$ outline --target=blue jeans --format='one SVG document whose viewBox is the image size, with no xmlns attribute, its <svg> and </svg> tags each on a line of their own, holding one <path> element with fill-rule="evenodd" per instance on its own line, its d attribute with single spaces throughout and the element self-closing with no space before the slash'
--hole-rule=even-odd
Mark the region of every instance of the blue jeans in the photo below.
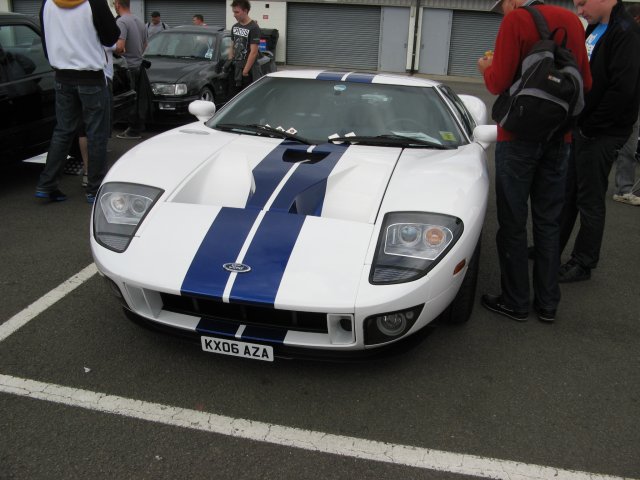
<svg viewBox="0 0 640 480">
<path fill-rule="evenodd" d="M 88 142 L 88 180 L 87 193 L 96 193 L 106 173 L 106 150 L 109 131 L 109 116 L 108 89 L 106 83 L 99 85 L 80 85 L 56 82 L 56 125 L 54 129 L 44 169 L 40 176 L 37 191 L 50 192 L 58 188 L 59 179 L 63 171 L 71 145 L 80 122 L 84 121 Z"/>
<path fill-rule="evenodd" d="M 634 124 L 631 135 L 620 150 L 616 162 L 615 185 L 615 194 L 622 195 L 632 192 L 635 181 L 635 173 L 637 161 L 636 158 L 636 153 L 638 142 L 638 138 L 640 127 L 640 117 Z"/>
<path fill-rule="evenodd" d="M 559 217 L 564 201 L 565 178 L 570 145 L 560 140 L 543 143 L 517 140 L 497 143 L 495 152 L 497 213 L 499 227 L 496 240 L 501 272 L 501 284 L 503 300 L 507 306 L 519 312 L 528 312 L 530 300 L 527 237 L 528 199 L 531 203 L 535 256 L 533 274 L 533 287 L 537 306 L 547 309 L 556 309 L 560 299 L 560 289 L 558 283 L 558 272 L 560 264 L 559 239 Z"/>
</svg>

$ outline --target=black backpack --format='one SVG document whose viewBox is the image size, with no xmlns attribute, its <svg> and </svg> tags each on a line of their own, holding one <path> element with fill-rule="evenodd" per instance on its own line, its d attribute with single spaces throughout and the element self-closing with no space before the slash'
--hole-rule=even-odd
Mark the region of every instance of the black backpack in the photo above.
<svg viewBox="0 0 640 480">
<path fill-rule="evenodd" d="M 564 35 L 561 44 L 557 44 L 554 39 L 557 29 L 550 33 L 544 17 L 536 8 L 523 7 L 532 15 L 541 38 L 522 61 L 521 74 L 509 90 L 499 95 L 492 109 L 492 119 L 503 128 L 515 134 L 518 139 L 536 141 L 545 141 L 563 134 L 573 126 L 584 106 L 583 80 L 573 55 L 566 47 L 567 39 L 567 31 L 563 27 Z"/>
</svg>

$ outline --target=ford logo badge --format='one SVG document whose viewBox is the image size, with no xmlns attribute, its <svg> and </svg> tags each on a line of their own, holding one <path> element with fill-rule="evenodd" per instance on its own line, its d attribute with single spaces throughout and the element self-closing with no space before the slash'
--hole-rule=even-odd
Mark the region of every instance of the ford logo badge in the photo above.
<svg viewBox="0 0 640 480">
<path fill-rule="evenodd" d="M 239 273 L 246 273 L 250 271 L 251 271 L 251 267 L 247 265 L 240 263 L 226 263 L 222 265 L 224 269 L 230 272 Z"/>
</svg>

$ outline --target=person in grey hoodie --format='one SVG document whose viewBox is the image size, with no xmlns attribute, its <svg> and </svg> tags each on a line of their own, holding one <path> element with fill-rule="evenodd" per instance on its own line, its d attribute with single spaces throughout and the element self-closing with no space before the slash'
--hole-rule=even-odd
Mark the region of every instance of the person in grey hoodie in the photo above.
<svg viewBox="0 0 640 480">
<path fill-rule="evenodd" d="M 106 172 L 106 149 L 109 132 L 109 94 L 104 70 L 108 62 L 103 46 L 112 46 L 118 40 L 119 32 L 116 22 L 105 0 L 43 0 L 40 12 L 44 52 L 55 72 L 55 92 L 56 125 L 53 132 L 44 170 L 40 176 L 35 197 L 57 202 L 66 200 L 67 196 L 59 190 L 58 183 L 64 167 L 70 147 L 80 123 L 84 121 L 88 142 L 88 184 L 86 188 L 86 201 L 94 204 L 96 194 Z"/>
</svg>

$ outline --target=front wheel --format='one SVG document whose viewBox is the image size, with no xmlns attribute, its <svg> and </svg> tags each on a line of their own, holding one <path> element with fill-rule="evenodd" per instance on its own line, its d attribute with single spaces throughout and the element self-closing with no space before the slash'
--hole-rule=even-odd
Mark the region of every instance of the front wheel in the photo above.
<svg viewBox="0 0 640 480">
<path fill-rule="evenodd" d="M 214 95 L 211 89 L 209 89 L 211 88 L 204 86 L 200 92 L 200 99 L 205 101 L 214 102 Z"/>
<path fill-rule="evenodd" d="M 467 322 L 472 312 L 475 300 L 475 296 L 479 269 L 479 262 L 481 247 L 481 240 L 479 238 L 468 266 L 465 276 L 458 292 L 451 304 L 442 313 L 439 318 L 443 322 L 449 324 L 462 324 Z"/>
</svg>

